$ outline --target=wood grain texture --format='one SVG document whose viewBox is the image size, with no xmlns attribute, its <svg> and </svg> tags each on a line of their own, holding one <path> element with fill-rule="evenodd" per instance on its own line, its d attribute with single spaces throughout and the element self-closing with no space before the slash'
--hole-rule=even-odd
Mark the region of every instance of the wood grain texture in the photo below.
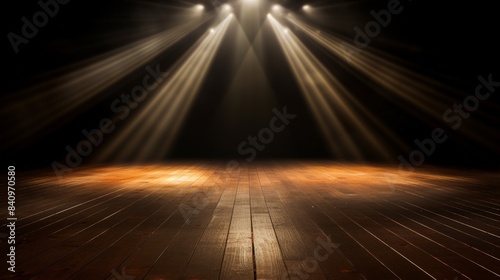
<svg viewBox="0 0 500 280">
<path fill-rule="evenodd" d="M 106 166 L 82 168 L 56 181 L 51 174 L 35 171 L 18 180 L 17 213 L 16 274 L 1 271 L 2 279 L 184 279 L 226 279 L 230 280 L 275 279 L 441 279 L 500 279 L 500 174 L 480 171 L 457 171 L 445 169 L 421 169 L 412 173 L 385 166 L 345 165 L 327 161 L 281 161 L 254 163 L 232 170 L 227 170 L 225 162 L 184 162 L 136 166 Z"/>
</svg>

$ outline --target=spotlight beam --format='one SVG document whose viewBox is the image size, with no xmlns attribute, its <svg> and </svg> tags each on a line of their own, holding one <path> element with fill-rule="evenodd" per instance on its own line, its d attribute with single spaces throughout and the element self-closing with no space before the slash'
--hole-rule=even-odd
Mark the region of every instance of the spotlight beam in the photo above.
<svg viewBox="0 0 500 280">
<path fill-rule="evenodd" d="M 397 58 L 375 50 L 360 50 L 345 40 L 324 32 L 316 32 L 315 28 L 301 20 L 295 14 L 285 18 L 292 24 L 313 40 L 343 60 L 360 73 L 364 78 L 368 77 L 387 90 L 379 92 L 388 99 L 399 104 L 414 115 L 433 125 L 435 120 L 443 120 L 443 110 L 456 102 L 442 93 L 448 91 L 455 91 L 455 89 L 424 76 L 396 63 Z M 480 144 L 497 149 L 493 143 L 479 136 L 479 131 L 487 131 L 493 128 L 480 122 L 475 122 L 473 128 L 463 127 L 459 131 Z M 361 111 L 369 115 L 371 120 L 391 139 L 401 147 L 406 147 L 394 132 L 389 130 L 367 111 Z M 354 104 L 360 104 L 354 100 Z M 428 117 L 433 118 L 430 122 Z"/>
<path fill-rule="evenodd" d="M 440 109 L 445 102 L 451 102 L 451 100 L 440 100 L 441 94 L 428 85 L 440 88 L 446 87 L 439 84 L 432 80 L 412 72 L 407 69 L 385 59 L 375 55 L 366 50 L 360 52 L 358 48 L 334 36 L 323 33 L 315 32 L 314 28 L 300 20 L 295 16 L 291 16 L 286 19 L 299 28 L 309 37 L 339 57 L 350 63 L 350 65 L 382 86 L 387 89 L 393 94 L 391 97 L 395 96 L 413 104 L 419 108 L 419 112 L 424 111 L 434 117 L 442 118 Z M 424 96 L 423 92 L 432 93 Z"/>
<path fill-rule="evenodd" d="M 285 32 L 285 28 L 271 15 L 267 15 L 269 20 L 299 84 L 311 109 L 322 129 L 333 152 L 337 155 L 345 155 L 346 151 L 351 156 L 355 156 L 361 158 L 362 156 L 354 143 L 340 117 L 339 113 L 348 118 L 350 124 L 355 126 L 363 135 L 368 142 L 381 154 L 386 156 L 386 148 L 382 143 L 350 108 L 350 106 L 342 96 L 347 94 L 347 91 L 340 83 L 295 36 L 292 32 Z"/>
<path fill-rule="evenodd" d="M 154 97 L 119 135 L 113 141 L 111 146 L 102 153 L 100 159 L 132 159 L 141 160 L 154 158 L 161 159 L 167 154 L 175 139 L 196 96 L 222 40 L 233 18 L 231 13 L 211 32 L 207 31 L 192 49 L 188 51 L 179 67 L 156 93 Z M 119 152 L 120 156 L 117 158 L 113 156 Z"/>
<path fill-rule="evenodd" d="M 200 20 L 191 20 L 185 23 L 146 38 L 116 50 L 108 52 L 90 60 L 80 63 L 83 67 L 72 72 L 25 90 L 8 99 L 10 106 L 5 108 L 6 113 L 14 116 L 23 112 L 22 108 L 28 105 L 31 111 L 43 104 L 44 110 L 36 113 L 36 118 L 29 116 L 19 116 L 20 122 L 10 133 L 12 142 L 6 144 L 14 144 L 21 139 L 25 139 L 38 132 L 51 130 L 64 123 L 64 119 L 71 119 L 70 115 L 78 113 L 84 106 L 97 97 L 99 93 L 108 88 L 134 71 L 138 69 L 196 29 L 212 17 L 207 16 Z"/>
<path fill-rule="evenodd" d="M 399 147 L 406 148 L 407 146 L 394 131 L 389 129 L 373 114 L 368 110 L 366 110 L 366 106 L 360 103 L 355 97 L 350 94 L 345 94 L 344 96 L 357 110 L 360 114 L 364 115 L 365 119 L 369 121 L 371 124 L 375 125 L 377 129 L 384 133 L 386 139 L 391 139 L 391 141 Z M 302 22 L 300 22 L 300 26 L 295 16 L 289 16 L 285 18 L 305 33 L 310 37 L 314 37 L 313 39 L 319 38 L 323 36 L 328 36 L 316 31 L 313 27 Z M 316 41 L 322 45 L 326 41 L 324 40 L 320 42 Z M 378 72 L 375 69 L 374 72 Z"/>
<path fill-rule="evenodd" d="M 368 77 L 387 90 L 379 92 L 387 98 L 403 107 L 408 111 L 431 124 L 435 121 L 429 121 L 429 116 L 434 120 L 442 120 L 443 116 L 443 110 L 455 102 L 442 93 L 446 91 L 453 91 L 455 90 L 434 80 L 416 73 L 391 61 L 396 59 L 382 53 L 377 53 L 370 50 L 364 50 L 360 52 L 358 48 L 335 36 L 323 32 L 321 33 L 315 32 L 315 28 L 305 23 L 295 16 L 287 17 L 288 21 L 301 30 L 309 37 L 340 58 L 349 63 L 349 65 L 361 73 L 364 77 Z M 486 131 L 492 128 L 479 122 L 475 122 L 474 127 L 470 129 L 466 127 L 461 128 L 460 132 L 490 148 L 493 145 L 478 135 L 477 131 Z M 387 129 L 374 118 L 371 118 L 384 132 L 391 139 L 397 142 L 398 146 L 404 147 L 405 146 L 395 133 Z"/>
</svg>

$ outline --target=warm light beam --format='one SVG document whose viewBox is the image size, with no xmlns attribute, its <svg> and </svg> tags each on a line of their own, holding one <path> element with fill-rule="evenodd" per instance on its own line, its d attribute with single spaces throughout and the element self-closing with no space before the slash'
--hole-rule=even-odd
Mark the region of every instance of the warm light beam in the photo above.
<svg viewBox="0 0 500 280">
<path fill-rule="evenodd" d="M 292 24 L 313 40 L 346 62 L 351 67 L 358 71 L 363 79 L 369 78 L 385 90 L 377 91 L 389 100 L 398 104 L 407 111 L 430 124 L 434 124 L 435 120 L 442 121 L 444 110 L 456 102 L 444 93 L 456 90 L 437 81 L 414 72 L 396 63 L 398 59 L 382 52 L 371 49 L 361 49 L 336 36 L 323 32 L 318 32 L 315 28 L 299 19 L 295 14 L 285 18 Z M 486 146 L 496 149 L 496 145 L 480 136 L 479 131 L 487 131 L 493 128 L 479 122 L 474 122 L 473 130 L 463 127 L 459 131 Z M 378 127 L 383 129 L 390 139 L 401 142 L 396 135 L 378 123 Z"/>
<path fill-rule="evenodd" d="M 79 64 L 80 68 L 39 85 L 29 88 L 10 97 L 1 103 L 10 105 L 5 109 L 7 114 L 18 119 L 18 124 L 7 133 L 11 136 L 5 144 L 14 144 L 21 139 L 25 139 L 38 132 L 42 131 L 46 133 L 64 123 L 71 118 L 70 116 L 79 114 L 93 99 L 98 98 L 100 93 L 143 66 L 180 40 L 195 30 L 202 24 L 212 17 L 207 16 L 202 19 L 190 20 L 177 26 L 115 50 L 101 55 L 88 61 Z M 34 111 L 34 108 L 40 108 L 40 111 Z"/>
<path fill-rule="evenodd" d="M 233 16 L 230 14 L 216 27 L 207 31 L 192 49 L 185 55 L 179 68 L 175 71 L 155 94 L 142 110 L 114 140 L 109 148 L 101 155 L 101 159 L 119 159 L 140 160 L 163 159 L 171 147 L 195 97 L 203 81 Z"/>
<path fill-rule="evenodd" d="M 354 157 L 362 160 L 363 157 L 358 148 L 362 145 L 364 146 L 369 145 L 381 155 L 388 158 L 387 149 L 369 128 L 362 121 L 351 108 L 351 105 L 342 97 L 348 94 L 347 90 L 339 82 L 295 36 L 295 35 L 277 21 L 272 15 L 268 15 L 268 18 L 274 31 L 285 54 L 302 91 L 313 113 L 321 128 L 332 151 L 336 156 L 343 157 Z M 350 132 L 353 126 L 363 136 L 362 143 L 356 143 Z"/>
<path fill-rule="evenodd" d="M 396 97 L 401 98 L 419 108 L 419 114 L 423 111 L 435 117 L 441 118 L 442 113 L 439 109 L 445 103 L 444 100 L 440 100 L 440 93 L 430 86 L 441 88 L 445 86 L 439 85 L 434 81 L 412 72 L 407 69 L 376 55 L 365 49 L 360 49 L 349 43 L 334 36 L 321 32 L 317 32 L 316 29 L 300 20 L 295 16 L 290 16 L 286 19 L 296 26 L 308 36 L 324 47 L 349 63 L 350 65 L 382 86 L 392 93 L 391 97 Z M 425 92 L 433 94 L 421 94 Z"/>
</svg>

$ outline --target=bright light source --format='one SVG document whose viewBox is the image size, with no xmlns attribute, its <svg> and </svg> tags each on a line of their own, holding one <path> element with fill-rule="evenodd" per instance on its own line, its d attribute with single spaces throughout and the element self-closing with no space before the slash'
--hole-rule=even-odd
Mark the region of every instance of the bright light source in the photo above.
<svg viewBox="0 0 500 280">
<path fill-rule="evenodd" d="M 200 4 L 198 4 L 195 6 L 196 10 L 201 11 L 205 9 L 204 5 Z"/>
<path fill-rule="evenodd" d="M 282 7 L 280 5 L 276 4 L 272 6 L 272 11 L 276 13 L 278 13 L 282 11 Z"/>
<path fill-rule="evenodd" d="M 305 11 L 310 11 L 311 10 L 311 6 L 309 5 L 305 5 L 301 8 Z"/>
<path fill-rule="evenodd" d="M 232 10 L 231 6 L 228 4 L 224 4 L 222 7 L 222 9 L 223 11 L 228 12 Z"/>
<path fill-rule="evenodd" d="M 284 33 L 288 34 L 289 33 L 289 29 L 287 28 L 285 28 L 284 31 Z"/>
<path fill-rule="evenodd" d="M 212 27 L 210 30 L 210 33 L 214 33 L 215 31 L 214 27 L 213 29 Z"/>
</svg>

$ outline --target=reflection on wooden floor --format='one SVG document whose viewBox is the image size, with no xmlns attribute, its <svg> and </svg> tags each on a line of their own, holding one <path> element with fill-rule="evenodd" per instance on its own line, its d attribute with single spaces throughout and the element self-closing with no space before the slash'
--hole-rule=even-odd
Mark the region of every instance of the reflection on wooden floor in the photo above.
<svg viewBox="0 0 500 280">
<path fill-rule="evenodd" d="M 496 173 L 444 170 L 431 170 L 406 173 L 388 167 L 344 165 L 320 161 L 280 161 L 252 164 L 230 172 L 226 168 L 224 162 L 180 162 L 175 164 L 81 168 L 59 180 L 48 172 L 18 173 L 17 200 L 17 279 L 291 279 L 500 279 L 500 176 Z"/>
</svg>

